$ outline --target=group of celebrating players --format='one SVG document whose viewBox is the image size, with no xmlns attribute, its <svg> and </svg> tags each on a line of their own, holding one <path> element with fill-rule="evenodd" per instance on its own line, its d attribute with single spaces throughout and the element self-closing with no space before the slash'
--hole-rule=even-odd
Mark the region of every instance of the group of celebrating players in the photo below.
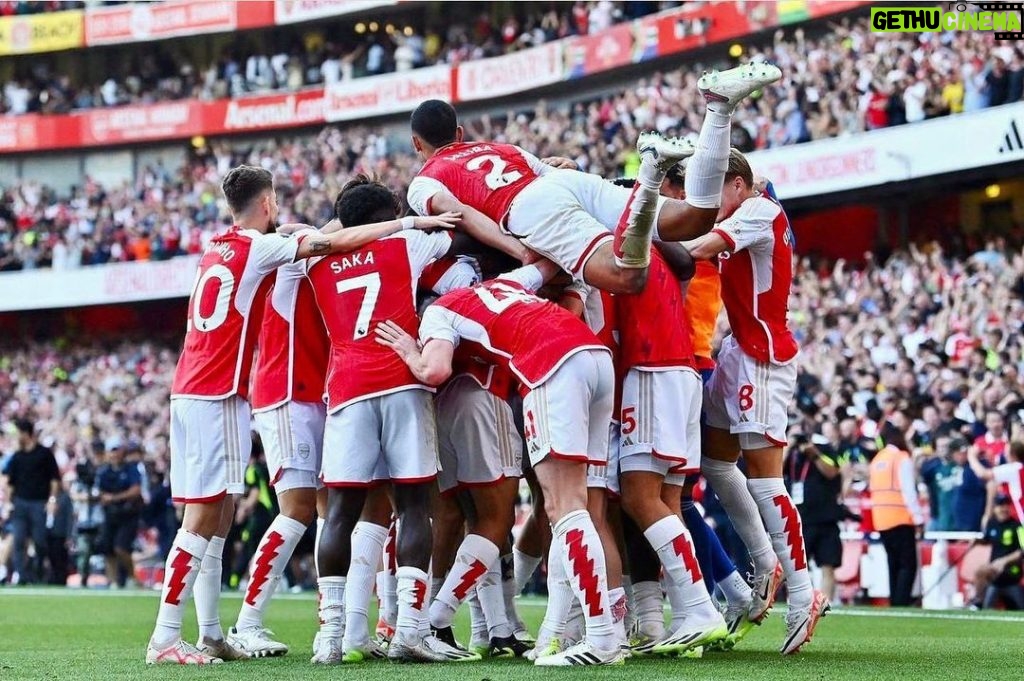
<svg viewBox="0 0 1024 681">
<path fill-rule="evenodd" d="M 516 145 L 464 141 L 453 107 L 438 100 L 423 102 L 412 115 L 413 144 L 426 162 L 409 187 L 407 201 L 417 216 L 399 217 L 401 207 L 387 187 L 362 176 L 346 185 L 335 202 L 335 219 L 322 228 L 276 224 L 278 211 L 271 173 L 245 165 L 228 172 L 222 187 L 235 224 L 203 253 L 189 306 L 187 332 L 172 391 L 171 480 L 173 498 L 186 509 L 167 561 L 160 607 L 146 663 L 205 664 L 288 652 L 264 625 L 263 615 L 298 541 L 316 518 L 320 625 L 311 662 L 329 664 L 374 659 L 441 663 L 523 655 L 541 666 L 621 664 L 629 654 L 692 654 L 707 647 L 730 648 L 767 615 L 784 577 L 789 601 L 783 654 L 799 651 L 830 604 L 810 583 L 799 515 L 781 480 L 787 409 L 795 387 L 797 346 L 785 322 L 792 273 L 792 238 L 779 203 L 757 186 L 745 157 L 729 147 L 731 113 L 741 99 L 781 76 L 773 65 L 751 64 L 699 79 L 708 110 L 696 144 L 644 132 L 636 143 L 641 162 L 635 182 L 613 182 L 578 171 L 567 158 L 539 159 Z M 218 616 L 221 556 L 249 449 L 252 417 L 263 442 L 281 511 L 258 545 L 238 621 L 225 635 Z M 749 551 L 755 570 L 747 583 L 692 504 L 691 491 L 701 472 L 717 492 Z M 528 635 L 513 602 L 546 554 L 549 600 L 538 637 Z M 534 510 L 515 546 L 510 539 L 519 480 L 527 474 Z M 191 594 L 195 600 L 201 639 L 195 647 L 181 639 L 182 611 Z M 463 648 L 452 634 L 453 617 L 466 600 L 471 604 L 473 640 Z M 712 362 L 711 337 L 723 303 L 732 329 Z M 381 608 L 375 639 L 366 614 L 375 583 Z M 664 625 L 663 596 L 672 605 L 671 627 Z M 717 586 L 725 599 L 724 614 L 713 597 Z"/>
</svg>

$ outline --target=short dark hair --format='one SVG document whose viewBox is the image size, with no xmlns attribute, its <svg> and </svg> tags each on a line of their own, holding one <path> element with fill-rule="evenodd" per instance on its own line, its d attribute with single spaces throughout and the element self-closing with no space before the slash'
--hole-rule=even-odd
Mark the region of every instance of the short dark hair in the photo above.
<svg viewBox="0 0 1024 681">
<path fill-rule="evenodd" d="M 455 141 L 458 124 L 456 111 L 449 103 L 436 99 L 422 102 L 414 111 L 411 116 L 411 128 L 414 134 L 435 148 L 441 147 Z"/>
<path fill-rule="evenodd" d="M 237 214 L 245 212 L 256 198 L 265 191 L 273 189 L 273 177 L 270 172 L 262 168 L 246 165 L 241 165 L 228 172 L 222 183 L 222 190 L 232 213 Z"/>
<path fill-rule="evenodd" d="M 22 433 L 30 436 L 34 435 L 35 431 L 34 424 L 30 420 L 22 418 L 23 419 L 17 419 L 14 424 L 17 430 Z"/>
<path fill-rule="evenodd" d="M 392 219 L 400 210 L 400 205 L 396 196 L 388 187 L 374 177 L 360 174 L 345 184 L 337 196 L 334 204 L 335 216 L 344 227 L 351 227 L 373 223 L 385 213 Z"/>
<path fill-rule="evenodd" d="M 725 176 L 726 181 L 738 176 L 745 182 L 748 187 L 753 187 L 753 173 L 748 161 L 744 155 L 737 148 L 731 148 L 729 156 L 727 170 Z"/>
</svg>

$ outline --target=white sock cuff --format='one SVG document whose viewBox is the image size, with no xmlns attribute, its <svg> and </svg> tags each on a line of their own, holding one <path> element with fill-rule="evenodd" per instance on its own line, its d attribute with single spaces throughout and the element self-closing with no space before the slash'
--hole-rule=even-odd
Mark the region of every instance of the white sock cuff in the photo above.
<svg viewBox="0 0 1024 681">
<path fill-rule="evenodd" d="M 399 566 L 396 571 L 396 577 L 398 580 L 407 579 L 418 580 L 423 581 L 429 584 L 429 578 L 426 572 L 418 568 L 411 566 Z"/>
<path fill-rule="evenodd" d="M 319 587 L 342 586 L 346 585 L 347 577 L 345 576 L 320 576 L 317 581 Z"/>
<path fill-rule="evenodd" d="M 779 494 L 785 494 L 786 490 L 784 482 L 782 478 L 749 478 L 747 481 L 747 487 L 752 497 L 757 501 L 773 498 Z"/>
<path fill-rule="evenodd" d="M 365 521 L 358 521 L 354 527 L 353 534 L 359 533 L 366 536 L 382 546 L 386 542 L 388 534 L 388 528 L 372 523 Z"/>
<path fill-rule="evenodd" d="M 500 558 L 500 548 L 492 542 L 481 535 L 471 534 L 467 534 L 463 540 L 458 552 L 467 554 L 481 560 L 488 568 L 494 567 Z"/>
<path fill-rule="evenodd" d="M 194 557 L 201 560 L 206 554 L 209 543 L 205 538 L 184 529 L 180 529 L 177 533 L 173 543 L 178 547 Z"/>
<path fill-rule="evenodd" d="M 213 559 L 220 560 L 222 559 L 223 551 L 225 543 L 225 538 L 223 537 L 215 536 L 210 539 L 206 549 L 206 555 Z"/>
<path fill-rule="evenodd" d="M 701 468 L 705 475 L 712 474 L 727 474 L 737 469 L 737 464 L 734 462 L 722 461 L 705 457 L 701 459 Z"/>
<path fill-rule="evenodd" d="M 677 537 L 686 532 L 685 526 L 677 516 L 673 515 L 668 515 L 652 524 L 648 529 L 644 531 L 644 535 L 650 544 L 656 551 L 671 543 Z"/>
<path fill-rule="evenodd" d="M 300 539 L 305 533 L 307 528 L 299 521 L 279 513 L 274 519 L 271 524 L 270 529 L 278 531 L 287 538 L 291 538 Z"/>
<path fill-rule="evenodd" d="M 562 517 L 552 528 L 553 536 L 562 536 L 576 523 L 585 518 L 592 524 L 589 514 L 584 508 L 571 512 Z"/>
</svg>

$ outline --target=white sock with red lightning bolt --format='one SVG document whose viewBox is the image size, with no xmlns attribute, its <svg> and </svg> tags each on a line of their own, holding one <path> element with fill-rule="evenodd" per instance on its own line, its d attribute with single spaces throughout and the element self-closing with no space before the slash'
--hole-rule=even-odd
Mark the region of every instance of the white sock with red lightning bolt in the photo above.
<svg viewBox="0 0 1024 681">
<path fill-rule="evenodd" d="M 202 559 L 206 552 L 209 540 L 180 528 L 168 554 L 165 566 L 165 575 L 156 626 L 151 639 L 157 648 L 163 648 L 180 638 L 185 605 L 192 594 L 193 586 L 198 575 Z"/>
<path fill-rule="evenodd" d="M 273 595 L 276 591 L 282 575 L 298 543 L 305 533 L 306 528 L 301 522 L 283 515 L 278 515 L 273 521 L 258 545 L 250 569 L 250 576 L 243 603 L 235 627 L 238 631 L 263 626 L 263 616 Z"/>
<path fill-rule="evenodd" d="M 805 546 L 800 516 L 781 478 L 748 479 L 748 488 L 756 503 L 770 537 L 773 548 L 783 568 L 786 580 L 788 605 L 798 609 L 809 608 L 813 599 L 813 588 L 807 566 Z"/>
</svg>

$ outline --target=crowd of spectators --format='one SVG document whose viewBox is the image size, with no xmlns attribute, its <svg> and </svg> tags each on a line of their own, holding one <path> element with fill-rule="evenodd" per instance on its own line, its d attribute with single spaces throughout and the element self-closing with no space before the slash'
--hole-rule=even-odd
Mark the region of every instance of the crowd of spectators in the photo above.
<svg viewBox="0 0 1024 681">
<path fill-rule="evenodd" d="M 106 187 L 88 179 L 68 193 L 60 193 L 34 182 L 11 183 L 0 191 L 0 271 L 49 266 L 62 268 L 121 261 L 159 259 L 201 251 L 208 238 L 225 227 L 226 209 L 218 200 L 217 180 L 231 164 L 243 160 L 273 169 L 293 215 L 318 224 L 328 217 L 333 193 L 352 172 L 378 171 L 400 194 L 418 165 L 409 148 L 393 148 L 385 131 L 356 126 L 276 140 L 214 143 L 180 169 L 152 165 L 142 170 L 134 184 Z M 1018 46 L 997 45 L 985 33 L 929 34 L 874 34 L 861 19 L 834 25 L 826 35 L 811 40 L 798 28 L 788 37 L 778 32 L 768 48 L 751 48 L 749 58 L 773 60 L 784 68 L 784 79 L 741 107 L 734 119 L 732 144 L 746 151 L 897 125 L 1019 100 L 1024 90 L 1024 51 Z M 572 156 L 582 170 L 609 176 L 634 174 L 639 162 L 633 145 L 640 130 L 657 129 L 667 134 L 692 135 L 700 129 L 704 104 L 695 87 L 703 65 L 697 64 L 684 70 L 651 74 L 616 95 L 552 106 L 539 101 L 529 108 L 466 121 L 469 136 L 516 143 L 540 155 Z"/>
<path fill-rule="evenodd" d="M 88 3 L 74 0 L 0 0 L 0 17 L 26 15 L 85 8 Z M 91 4 L 101 4 L 95 2 Z"/>
<path fill-rule="evenodd" d="M 241 36 L 209 63 L 196 63 L 176 48 L 155 43 L 118 53 L 102 81 L 73 78 L 56 67 L 57 61 L 42 56 L 24 64 L 13 79 L 4 84 L 0 113 L 66 113 L 77 110 L 189 98 L 208 100 L 281 90 L 289 91 L 438 64 L 452 64 L 504 54 L 565 37 L 601 32 L 615 23 L 656 11 L 666 2 L 613 2 L 609 0 L 580 0 L 572 4 L 560 3 L 538 13 L 536 6 L 511 4 L 503 20 L 484 10 L 471 21 L 458 20 L 438 26 L 420 27 L 382 21 L 346 21 L 335 30 L 332 24 L 319 25 L 300 35 Z"/>
</svg>

